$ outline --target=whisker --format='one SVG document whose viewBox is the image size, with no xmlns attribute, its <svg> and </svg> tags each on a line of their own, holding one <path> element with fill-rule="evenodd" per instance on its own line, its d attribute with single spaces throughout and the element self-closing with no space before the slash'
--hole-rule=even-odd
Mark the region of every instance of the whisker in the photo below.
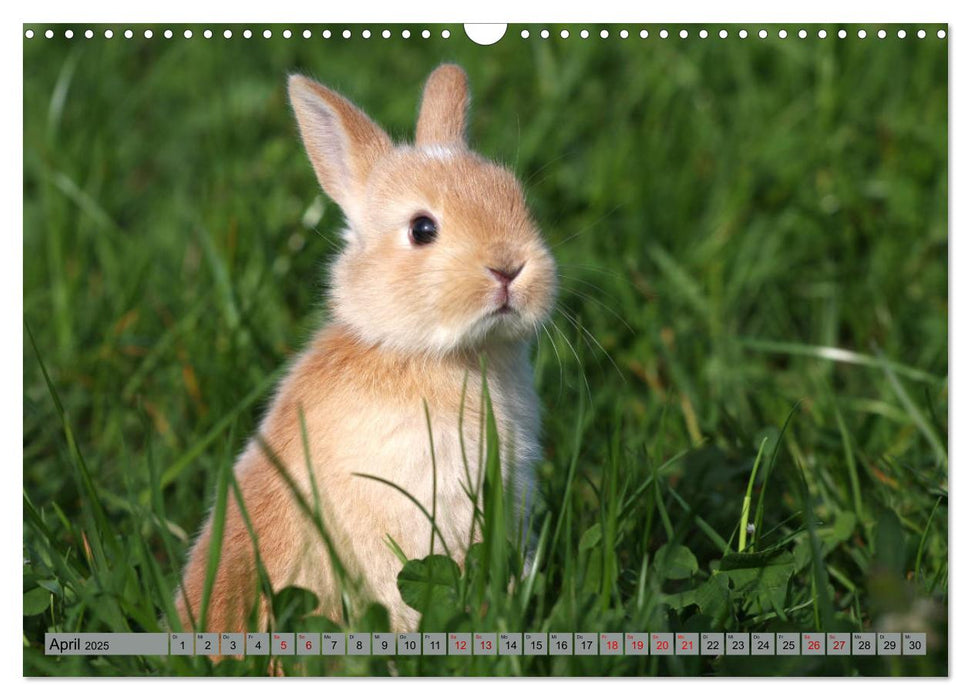
<svg viewBox="0 0 971 700">
<path fill-rule="evenodd" d="M 612 357 L 590 331 L 585 328 L 578 318 L 573 317 L 561 308 L 557 310 L 580 331 L 588 336 L 597 346 L 604 355 L 610 362 L 623 382 L 627 384 L 627 380 Z"/>
<path fill-rule="evenodd" d="M 576 350 L 570 340 L 554 321 L 551 319 L 554 330 L 556 330 L 564 340 L 576 359 L 579 374 L 583 381 L 587 391 L 591 406 L 593 406 L 593 399 L 591 390 L 585 374 L 583 365 Z"/>
<path fill-rule="evenodd" d="M 627 321 L 609 306 L 594 297 L 590 295 L 575 289 L 564 288 L 564 291 L 589 301 L 598 305 L 618 319 L 628 330 L 632 334 L 636 333 Z"/>
<path fill-rule="evenodd" d="M 545 321 L 540 325 L 548 337 L 555 356 L 557 360 L 559 371 L 559 387 L 557 399 L 558 401 L 562 396 L 564 381 L 563 363 L 556 347 L 556 344 L 546 325 Z"/>
<path fill-rule="evenodd" d="M 610 210 L 583 228 L 552 246 L 552 249 L 555 249 L 566 243 L 576 237 L 585 233 L 600 223 L 605 219 L 612 215 L 622 207 L 619 203 Z"/>
</svg>

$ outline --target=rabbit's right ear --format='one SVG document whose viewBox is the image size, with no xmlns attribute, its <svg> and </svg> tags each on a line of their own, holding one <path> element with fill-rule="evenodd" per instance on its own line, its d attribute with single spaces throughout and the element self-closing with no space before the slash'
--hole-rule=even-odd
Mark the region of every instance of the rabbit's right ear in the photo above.
<svg viewBox="0 0 971 700">
<path fill-rule="evenodd" d="M 299 75 L 291 75 L 288 82 L 289 95 L 297 120 L 304 145 L 321 187 L 342 209 L 352 223 L 359 222 L 363 209 L 363 193 L 368 176 L 375 162 L 393 147 L 389 136 L 347 99 L 310 79 Z"/>
</svg>

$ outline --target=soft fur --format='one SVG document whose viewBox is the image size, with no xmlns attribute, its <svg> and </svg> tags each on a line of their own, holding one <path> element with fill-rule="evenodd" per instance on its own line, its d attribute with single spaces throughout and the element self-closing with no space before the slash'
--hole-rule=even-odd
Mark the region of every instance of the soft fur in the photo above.
<svg viewBox="0 0 971 700">
<path fill-rule="evenodd" d="M 354 474 L 370 474 L 394 482 L 432 511 L 432 459 L 425 410 L 427 404 L 437 468 L 436 519 L 451 553 L 463 558 L 473 530 L 473 504 L 464 489 L 476 488 L 480 437 L 482 357 L 499 430 L 504 473 L 516 503 L 528 502 L 532 465 L 538 457 L 539 414 L 529 360 L 528 343 L 549 312 L 555 296 L 555 265 L 527 210 L 519 184 L 507 170 L 469 151 L 464 136 L 468 97 L 465 73 L 455 65 L 442 65 L 430 75 L 423 94 L 415 145 L 397 145 L 351 102 L 306 77 L 291 76 L 288 89 L 304 144 L 321 187 L 345 211 L 347 243 L 331 271 L 331 323 L 318 333 L 284 379 L 258 432 L 235 464 L 235 473 L 258 544 L 259 555 L 275 590 L 294 584 L 316 592 L 324 615 L 341 617 L 341 598 L 360 588 L 364 597 L 347 601 L 353 606 L 372 598 L 389 608 L 393 630 L 415 629 L 419 615 L 401 600 L 395 580 L 402 565 L 384 541 L 389 534 L 410 559 L 428 555 L 432 526 L 418 508 L 395 488 Z M 221 556 L 205 624 L 195 626 L 218 632 L 245 630 L 258 589 L 253 541 L 230 491 Z M 176 603 L 186 630 L 199 613 L 211 540 L 211 518 L 192 548 Z M 330 551 L 267 454 L 272 453 L 310 504 L 318 493 L 321 514 L 334 550 Z M 436 241 L 416 247 L 407 236 L 413 219 L 424 214 L 439 224 Z M 341 590 L 330 555 L 339 556 L 355 585 Z M 524 266 L 508 287 L 508 311 L 497 312 L 505 300 L 498 271 L 512 271 Z M 465 382 L 464 440 L 471 476 L 463 461 L 458 429 Z M 260 599 L 255 618 L 260 626 L 267 622 L 268 602 Z M 301 429 L 301 413 L 309 445 L 306 452 Z M 435 552 L 445 551 L 436 537 Z"/>
</svg>

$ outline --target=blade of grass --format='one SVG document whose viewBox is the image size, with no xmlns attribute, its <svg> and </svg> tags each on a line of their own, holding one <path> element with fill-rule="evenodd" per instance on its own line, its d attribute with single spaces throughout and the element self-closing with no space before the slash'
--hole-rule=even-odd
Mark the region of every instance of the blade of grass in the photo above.
<svg viewBox="0 0 971 700">
<path fill-rule="evenodd" d="M 837 347 L 811 345 L 798 343 L 782 342 L 746 337 L 738 337 L 737 341 L 743 346 L 756 351 L 780 354 L 797 355 L 873 368 L 884 369 L 888 367 L 901 376 L 917 381 L 935 384 L 945 383 L 945 379 L 909 366 Z"/>
<path fill-rule="evenodd" d="M 749 513 L 751 501 L 751 496 L 755 481 L 762 458 L 764 448 L 768 438 L 763 437 L 758 450 L 757 455 L 752 468 L 743 501 L 741 515 L 739 523 L 739 540 L 738 551 L 743 552 L 746 548 L 749 520 Z"/>
</svg>

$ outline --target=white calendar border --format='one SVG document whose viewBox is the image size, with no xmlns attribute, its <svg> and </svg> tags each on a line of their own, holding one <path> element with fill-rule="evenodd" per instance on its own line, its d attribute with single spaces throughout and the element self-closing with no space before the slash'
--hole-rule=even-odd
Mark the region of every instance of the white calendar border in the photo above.
<svg viewBox="0 0 971 700">
<path fill-rule="evenodd" d="M 134 22 L 259 21 L 299 18 L 309 21 L 341 22 L 382 20 L 444 22 L 476 20 L 519 22 L 533 20 L 621 22 L 875 22 L 939 22 L 959 19 L 951 4 L 942 0 L 896 3 L 868 1 L 849 4 L 842 0 L 803 0 L 802 7 L 747 0 L 635 5 L 625 0 L 597 0 L 593 5 L 569 7 L 559 1 L 527 4 L 517 0 L 490 0 L 472 8 L 443 0 L 403 3 L 386 0 L 369 4 L 277 0 L 258 8 L 225 7 L 196 0 L 166 0 L 162 9 L 121 0 L 89 0 L 81 4 L 60 0 L 5 9 L 1 47 L 8 94 L 22 95 L 22 53 L 17 24 L 28 21 L 130 21 Z M 0 326 L 17 340 L 2 347 L 5 371 L 0 431 L 5 455 L 19 455 L 20 470 L 7 468 L 5 478 L 20 481 L 4 489 L 3 561 L 7 562 L 2 583 L 6 601 L 20 600 L 22 583 L 20 569 L 22 521 L 16 522 L 22 485 L 22 343 L 22 197 L 22 126 L 19 110 L 9 109 L 3 115 L 9 142 L 2 168 L 6 212 L 15 212 L 13 230 L 7 240 L 20 255 L 1 255 L 7 304 L 0 304 Z M 142 679 L 60 679 L 50 682 L 32 680 L 19 688 L 35 697 L 63 697 L 80 683 L 104 697 L 130 697 L 134 692 L 148 700 L 172 696 L 172 682 L 147 683 Z M 971 33 L 971 24 L 953 24 L 949 28 L 952 56 L 950 109 L 969 124 L 971 92 L 969 50 L 965 32 Z M 399 698 L 426 698 L 439 692 L 453 691 L 452 683 L 462 683 L 463 700 L 490 699 L 514 682 L 528 692 L 533 679 L 502 681 L 502 688 L 486 682 L 463 682 L 458 679 L 417 680 L 394 685 Z M 948 333 L 954 357 L 969 357 L 969 275 L 949 275 L 951 320 Z M 759 680 L 721 679 L 733 685 L 733 691 L 784 692 L 790 699 L 813 698 L 855 681 L 834 679 L 810 683 L 768 679 Z M 957 435 L 953 429 L 955 411 L 964 418 L 970 414 L 967 374 L 949 362 L 951 372 L 949 433 L 959 465 L 967 453 L 967 433 Z M 9 604 L 0 609 L 5 629 L 1 666 L 6 677 L 22 676 L 22 643 L 13 632 L 18 606 Z M 950 192 L 968 190 L 969 141 L 956 129 L 950 134 L 951 164 Z M 968 230 L 968 198 L 954 198 L 949 220 L 951 232 Z M 870 680 L 891 697 L 914 694 L 916 681 Z M 953 270 L 968 270 L 967 244 L 952 235 L 948 241 Z M 949 596 L 950 629 L 969 630 L 961 596 Z M 951 555 L 951 582 L 965 580 L 968 556 Z M 954 634 L 949 658 L 965 658 L 969 650 L 968 635 Z M 642 679 L 619 679 L 608 681 L 612 690 L 644 692 Z M 589 693 L 594 680 L 562 679 L 559 683 L 566 692 Z M 966 534 L 968 509 L 957 508 L 948 533 Z M 650 679 L 653 691 L 669 692 L 689 681 L 682 679 Z M 211 680 L 178 680 L 181 688 L 212 692 Z M 233 689 L 245 698 L 262 696 L 266 686 L 243 684 Z M 949 542 L 965 555 L 969 537 L 953 536 Z M 934 693 L 951 694 L 958 684 L 935 683 Z M 968 677 L 967 664 L 952 665 L 953 676 Z M 369 690 L 387 686 L 374 679 L 366 683 Z M 353 686 L 347 692 L 361 692 L 360 680 Z"/>
</svg>

